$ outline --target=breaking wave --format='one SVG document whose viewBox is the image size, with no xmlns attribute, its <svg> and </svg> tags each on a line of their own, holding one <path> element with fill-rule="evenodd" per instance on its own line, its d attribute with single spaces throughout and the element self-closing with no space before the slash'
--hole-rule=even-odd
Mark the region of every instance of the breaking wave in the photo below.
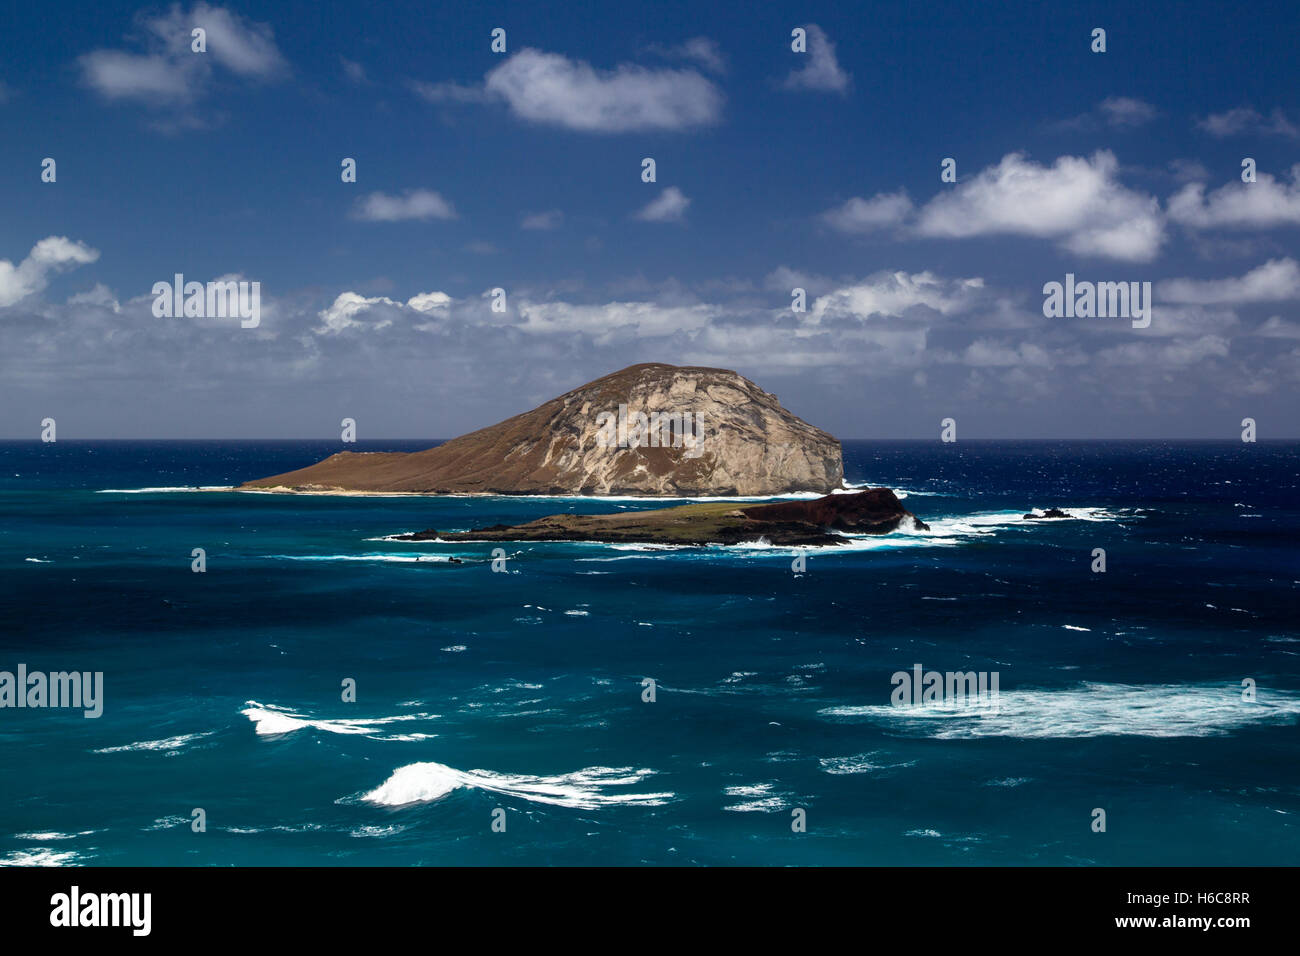
<svg viewBox="0 0 1300 956">
<path fill-rule="evenodd" d="M 377 740 L 402 741 L 429 739 L 437 735 L 413 733 L 399 734 L 380 732 L 385 725 L 401 722 L 436 719 L 441 715 L 421 713 L 372 718 L 313 718 L 273 705 L 264 705 L 254 701 L 247 701 L 245 709 L 240 712 L 255 724 L 255 732 L 260 736 L 274 736 L 283 735 L 310 728 L 325 732 L 348 735 L 365 735 Z"/>
<path fill-rule="evenodd" d="M 365 802 L 385 806 L 401 806 L 436 801 L 461 788 L 482 790 L 533 802 L 580 809 L 594 809 L 617 805 L 660 806 L 675 797 L 671 792 L 645 793 L 607 793 L 607 788 L 638 785 L 656 772 L 648 769 L 593 767 L 567 774 L 548 776 L 521 774 L 504 774 L 483 770 L 462 771 L 437 762 L 421 762 L 399 767 L 381 786 L 361 796 Z"/>
</svg>

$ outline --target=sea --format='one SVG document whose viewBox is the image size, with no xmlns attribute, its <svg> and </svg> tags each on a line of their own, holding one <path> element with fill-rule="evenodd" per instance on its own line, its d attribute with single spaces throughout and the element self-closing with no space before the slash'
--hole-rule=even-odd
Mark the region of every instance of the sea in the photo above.
<svg viewBox="0 0 1300 956">
<path fill-rule="evenodd" d="M 308 465 L 342 448 L 326 441 L 76 441 L 0 443 L 0 672 L 102 674 L 95 717 L 76 707 L 0 707 L 0 864 L 61 866 L 496 865 L 1293 865 L 1300 861 L 1300 512 L 1300 442 L 845 441 L 846 482 L 891 488 L 924 524 L 816 550 L 749 544 L 683 548 L 582 543 L 405 543 L 390 536 L 423 529 L 462 530 L 556 514 L 628 511 L 678 503 L 634 498 L 310 496 L 211 490 Z M 895 699 L 915 674 L 982 674 L 999 692 L 976 701 Z M 347 446 L 360 451 L 417 451 L 430 441 L 386 441 Z M 1031 519 L 1051 507 L 1072 517 Z"/>
</svg>

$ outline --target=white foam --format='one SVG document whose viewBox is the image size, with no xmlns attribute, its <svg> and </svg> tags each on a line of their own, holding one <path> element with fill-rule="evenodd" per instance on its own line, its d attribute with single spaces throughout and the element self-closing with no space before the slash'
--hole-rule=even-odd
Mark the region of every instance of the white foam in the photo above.
<svg viewBox="0 0 1300 956">
<path fill-rule="evenodd" d="M 92 835 L 98 831 L 94 829 L 77 833 L 64 833 L 56 831 L 20 833 L 13 836 L 15 840 L 34 842 L 44 842 L 69 840 Z"/>
<path fill-rule="evenodd" d="M 81 856 L 75 851 L 56 850 L 46 847 L 37 847 L 25 850 L 15 850 L 0 858 L 0 866 L 19 866 L 23 867 L 38 866 L 49 867 L 69 865 L 75 862 Z"/>
<path fill-rule="evenodd" d="M 240 712 L 254 722 L 256 734 L 260 736 L 284 735 L 308 728 L 331 733 L 350 735 L 366 735 L 378 740 L 401 741 L 427 739 L 432 735 L 418 734 L 384 734 L 378 729 L 385 725 L 404 721 L 437 719 L 440 715 L 424 713 L 398 715 L 386 717 L 331 719 L 311 718 L 274 705 L 262 705 L 255 701 L 247 701 L 245 709 Z"/>
<path fill-rule="evenodd" d="M 483 770 L 462 771 L 437 762 L 419 762 L 400 767 L 379 787 L 360 797 L 366 802 L 386 806 L 401 806 L 436 801 L 461 788 L 477 789 L 538 803 L 581 809 L 594 809 L 621 804 L 647 806 L 662 805 L 674 797 L 674 793 L 607 793 L 605 788 L 638 785 L 656 771 L 645 769 L 593 767 L 567 774 L 548 776 L 497 773 Z"/>
<path fill-rule="evenodd" d="M 831 758 L 821 758 L 818 763 L 824 772 L 834 775 L 849 775 L 897 769 L 914 766 L 918 761 L 914 760 L 891 763 L 879 759 L 880 751 L 845 757 Z"/>
<path fill-rule="evenodd" d="M 730 786 L 723 789 L 724 796 L 747 798 L 738 803 L 723 807 L 723 811 L 736 812 L 770 812 L 788 808 L 789 804 L 785 796 L 773 792 L 774 784 L 770 783 Z"/>
<path fill-rule="evenodd" d="M 228 491 L 235 490 L 233 486 L 161 486 L 130 489 L 105 489 L 95 492 L 101 494 L 141 494 Z"/>
<path fill-rule="evenodd" d="M 823 717 L 864 719 L 907 733 L 942 739 L 993 737 L 1032 738 L 1062 738 L 1116 736 L 1177 737 L 1221 736 L 1250 725 L 1295 724 L 1300 716 L 1300 692 L 1259 690 L 1257 702 L 1242 701 L 1240 684 L 1187 684 L 1137 685 L 1086 683 L 1067 689 L 1002 691 L 992 704 L 967 707 L 870 705 L 829 707 L 818 711 Z"/>
<path fill-rule="evenodd" d="M 195 741 L 212 735 L 216 731 L 209 731 L 149 741 L 144 741 L 118 746 L 97 749 L 91 752 L 103 754 L 122 752 L 145 751 L 176 751 Z"/>
<path fill-rule="evenodd" d="M 264 556 L 267 558 L 298 561 L 321 562 L 337 561 L 411 563 L 448 563 L 451 556 L 432 555 L 377 553 L 359 554 L 299 555 L 272 554 Z"/>
</svg>

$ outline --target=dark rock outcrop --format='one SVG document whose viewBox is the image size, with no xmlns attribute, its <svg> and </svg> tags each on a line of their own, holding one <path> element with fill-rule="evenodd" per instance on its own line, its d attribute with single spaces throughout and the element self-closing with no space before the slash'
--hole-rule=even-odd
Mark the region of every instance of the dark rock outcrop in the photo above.
<svg viewBox="0 0 1300 956">
<path fill-rule="evenodd" d="M 902 527 L 926 531 L 929 527 L 905 509 L 894 493 L 887 489 L 872 489 L 860 492 L 829 495 L 813 500 L 742 506 L 732 502 L 709 502 L 656 510 L 599 515 L 554 515 L 516 526 L 496 525 L 466 532 L 440 532 L 434 529 L 395 537 L 400 541 L 591 541 L 609 543 L 652 543 L 685 545 L 734 544 L 764 540 L 776 545 L 838 545 L 849 540 L 842 534 L 885 534 Z"/>
</svg>

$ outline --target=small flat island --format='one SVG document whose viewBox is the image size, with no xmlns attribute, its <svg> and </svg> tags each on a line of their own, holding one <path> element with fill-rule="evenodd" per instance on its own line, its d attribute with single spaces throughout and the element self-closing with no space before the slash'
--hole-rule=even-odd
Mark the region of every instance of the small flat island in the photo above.
<svg viewBox="0 0 1300 956">
<path fill-rule="evenodd" d="M 886 534 L 902 527 L 909 530 L 928 530 L 928 526 L 906 510 L 892 490 L 880 488 L 829 495 L 812 500 L 749 505 L 732 501 L 695 503 L 664 509 L 596 515 L 556 514 L 515 526 L 497 525 L 464 532 L 443 532 L 433 529 L 393 537 L 398 541 L 589 541 L 593 542 L 690 545 L 735 544 L 764 540 L 774 545 L 813 546 L 841 545 L 850 540 L 845 534 Z"/>
</svg>

